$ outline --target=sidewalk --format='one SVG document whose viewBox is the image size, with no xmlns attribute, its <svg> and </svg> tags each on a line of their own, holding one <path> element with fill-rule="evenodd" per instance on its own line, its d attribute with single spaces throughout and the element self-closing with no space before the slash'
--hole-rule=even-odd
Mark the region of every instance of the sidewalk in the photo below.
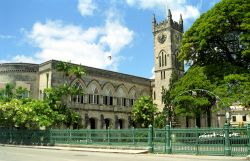
<svg viewBox="0 0 250 161">
<path fill-rule="evenodd" d="M 13 147 L 27 148 L 44 149 L 58 150 L 77 151 L 91 152 L 110 153 L 131 154 L 140 154 L 155 155 L 159 157 L 164 157 L 176 159 L 180 158 L 181 159 L 185 158 L 188 159 L 193 159 L 195 160 L 199 158 L 199 159 L 204 160 L 206 159 L 216 161 L 225 160 L 234 161 L 237 157 L 237 160 L 247 160 L 247 157 L 242 157 L 224 156 L 212 156 L 194 155 L 176 154 L 150 154 L 152 153 L 147 154 L 148 152 L 148 150 L 120 149 L 108 149 L 88 147 L 81 147 L 63 146 L 36 146 L 18 145 L 12 145 L 0 144 L 0 146 Z"/>
<path fill-rule="evenodd" d="M 131 154 L 143 154 L 148 153 L 148 150 L 126 149 L 116 149 L 102 148 L 84 147 L 64 146 L 39 146 L 17 145 L 12 145 L 0 144 L 0 146 L 16 147 L 25 148 L 30 148 L 43 149 L 60 150 L 77 151 L 95 152 L 110 153 L 114 153 Z"/>
</svg>

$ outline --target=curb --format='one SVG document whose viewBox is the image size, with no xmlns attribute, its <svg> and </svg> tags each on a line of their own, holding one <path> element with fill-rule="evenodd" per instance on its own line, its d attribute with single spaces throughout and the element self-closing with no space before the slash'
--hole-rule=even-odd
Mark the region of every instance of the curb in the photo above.
<svg viewBox="0 0 250 161">
<path fill-rule="evenodd" d="M 75 147 L 69 147 L 63 146 L 65 147 L 59 146 L 34 146 L 18 145 L 12 145 L 0 144 L 0 146 L 7 147 L 12 147 L 27 148 L 42 149 L 59 150 L 76 151 L 94 152 L 109 153 L 113 153 L 130 154 L 144 154 L 148 153 L 148 150 L 136 150 L 120 149 L 111 149 L 95 148 L 91 148 Z"/>
</svg>

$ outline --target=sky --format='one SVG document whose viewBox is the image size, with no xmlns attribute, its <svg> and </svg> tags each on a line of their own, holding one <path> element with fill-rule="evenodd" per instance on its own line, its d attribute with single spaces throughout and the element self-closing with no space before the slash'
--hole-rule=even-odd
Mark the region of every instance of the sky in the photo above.
<svg viewBox="0 0 250 161">
<path fill-rule="evenodd" d="M 188 30 L 197 18 L 203 13 L 207 11 L 221 0 L 0 0 L 0 63 L 18 62 L 29 63 L 41 63 L 52 59 L 56 60 L 69 61 L 74 63 L 114 71 L 142 77 L 149 78 L 153 78 L 153 65 L 154 67 L 153 50 L 152 15 L 155 14 L 158 23 L 167 17 L 166 10 L 171 9 L 173 20 L 178 21 L 181 13 L 184 20 L 184 31 Z"/>
</svg>

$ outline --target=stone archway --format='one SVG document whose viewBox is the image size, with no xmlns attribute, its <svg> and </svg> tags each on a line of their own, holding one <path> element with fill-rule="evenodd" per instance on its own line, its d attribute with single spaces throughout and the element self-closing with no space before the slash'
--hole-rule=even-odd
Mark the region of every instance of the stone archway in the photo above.
<svg viewBox="0 0 250 161">
<path fill-rule="evenodd" d="M 89 121 L 90 125 L 90 129 L 96 129 L 96 119 L 94 118 L 90 118 Z"/>
</svg>

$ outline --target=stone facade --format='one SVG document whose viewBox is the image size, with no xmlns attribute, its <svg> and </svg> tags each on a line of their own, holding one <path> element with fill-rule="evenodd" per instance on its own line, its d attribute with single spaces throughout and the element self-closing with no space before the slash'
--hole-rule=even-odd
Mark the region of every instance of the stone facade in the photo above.
<svg viewBox="0 0 250 161">
<path fill-rule="evenodd" d="M 162 88 L 168 89 L 169 88 L 169 84 L 172 72 L 175 70 L 181 75 L 183 74 L 184 70 L 183 65 L 184 67 L 183 62 L 178 62 L 177 60 L 177 56 L 179 52 L 179 47 L 183 32 L 183 21 L 181 15 L 180 18 L 179 23 L 175 22 L 172 20 L 172 16 L 170 10 L 169 11 L 167 20 L 165 20 L 159 23 L 156 22 L 155 16 L 153 16 L 152 23 L 152 27 L 154 38 L 154 56 L 155 78 L 152 84 L 152 89 L 153 93 L 152 98 L 154 99 L 154 103 L 161 109 L 162 109 L 164 105 L 163 106 L 161 91 L 162 93 Z"/>
<path fill-rule="evenodd" d="M 141 96 L 146 95 L 152 96 L 154 102 L 160 110 L 164 107 L 161 93 L 163 88 L 168 89 L 171 75 L 174 70 L 177 71 L 180 76 L 183 75 L 184 69 L 183 62 L 178 62 L 176 58 L 179 52 L 179 47 L 183 32 L 183 21 L 181 15 L 179 22 L 173 22 L 170 10 L 169 11 L 167 19 L 161 22 L 157 23 L 154 15 L 152 21 L 154 49 L 155 79 L 148 79 L 130 75 L 84 66 L 87 73 L 80 79 L 72 78 L 70 81 L 71 85 L 80 88 L 83 92 L 79 95 L 73 96 L 67 100 L 70 107 L 79 112 L 82 117 L 82 123 L 84 128 L 95 129 L 101 129 L 109 127 L 116 128 L 127 128 L 130 126 L 131 112 L 134 101 Z M 63 74 L 55 70 L 55 66 L 58 61 L 52 60 L 40 64 L 12 63 L 0 64 L 0 88 L 3 87 L 7 83 L 11 83 L 27 88 L 30 92 L 29 94 L 34 98 L 43 99 L 43 91 L 47 88 L 56 86 L 63 83 Z M 179 125 L 186 127 L 194 126 L 195 122 L 193 119 L 187 120 L 184 117 L 179 120 Z M 212 126 L 216 126 L 216 115 L 212 115 Z M 201 118 L 202 126 L 207 125 L 205 116 Z"/>
<path fill-rule="evenodd" d="M 80 113 L 83 119 L 83 126 L 86 128 L 96 128 L 100 129 L 109 127 L 116 128 L 128 128 L 129 126 L 131 112 L 134 101 L 139 97 L 143 95 L 151 95 L 150 81 L 149 79 L 128 75 L 110 71 L 83 66 L 87 73 L 81 79 L 73 78 L 70 81 L 72 86 L 76 86 L 83 90 L 83 94 L 79 95 L 69 98 L 69 105 L 74 109 Z M 43 96 L 43 90 L 48 87 L 56 86 L 63 83 L 63 77 L 62 73 L 56 71 L 54 67 L 59 62 L 52 60 L 39 65 L 39 72 L 38 76 L 39 84 L 39 97 L 42 98 Z"/>
</svg>

